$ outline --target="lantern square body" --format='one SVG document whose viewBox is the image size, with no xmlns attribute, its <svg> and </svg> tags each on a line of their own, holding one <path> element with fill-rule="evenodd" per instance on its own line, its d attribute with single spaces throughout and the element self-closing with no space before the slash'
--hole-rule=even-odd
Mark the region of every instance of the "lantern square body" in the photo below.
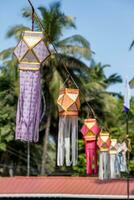
<svg viewBox="0 0 134 200">
<path fill-rule="evenodd" d="M 84 142 L 85 140 L 85 146 L 86 162 L 86 173 L 87 175 L 91 175 L 92 173 L 97 174 L 98 170 L 97 161 L 97 140 L 96 142 L 97 137 L 98 133 L 99 135 L 100 129 L 97 123 L 96 119 L 90 118 L 84 120 L 84 124 L 81 129 L 81 132 L 83 136 Z"/>
<path fill-rule="evenodd" d="M 14 55 L 17 57 L 19 64 L 19 69 L 24 70 L 39 70 L 40 66 L 50 54 L 50 53 L 47 46 L 46 46 L 43 33 L 42 32 L 26 31 L 25 31 L 22 36 L 22 38 L 21 40 L 16 47 L 14 51 Z"/>
<path fill-rule="evenodd" d="M 67 166 L 73 165 L 76 165 L 77 161 L 77 153 L 78 149 L 77 145 L 78 129 L 78 112 L 80 107 L 79 90 L 79 89 L 66 88 L 60 90 L 60 93 L 57 101 L 59 113 L 59 121 L 58 138 L 58 142 L 57 165 L 60 166 L 64 165 L 64 159 Z"/>
<path fill-rule="evenodd" d="M 62 115 L 73 116 L 71 115 L 76 116 L 78 115 L 78 111 L 80 107 L 79 91 L 79 89 L 78 89 L 64 88 L 66 89 L 62 89 L 61 88 L 60 93 L 57 101 L 59 112 L 60 117 Z"/>
<path fill-rule="evenodd" d="M 100 151 L 99 156 L 99 179 L 101 180 L 108 179 L 110 176 L 110 161 L 109 150 L 111 142 L 109 133 L 107 132 L 100 132 L 100 134 L 98 138 L 97 144 L 99 148 Z"/>
<path fill-rule="evenodd" d="M 40 73 L 40 66 L 44 61 L 50 54 L 49 50 L 44 41 L 45 41 L 44 36 L 42 32 L 26 31 L 23 32 L 21 41 L 19 42 L 14 51 L 14 55 L 17 57 L 19 65 L 20 79 L 20 93 L 18 101 L 17 111 L 16 124 L 16 139 L 22 140 L 24 141 L 37 142 L 39 138 L 39 126 L 41 114 L 41 94 Z"/>
<path fill-rule="evenodd" d="M 88 141 L 92 140 L 96 140 L 96 138 L 100 131 L 100 129 L 96 121 L 96 119 L 88 118 L 90 119 L 85 119 L 84 122 L 84 124 L 81 129 L 81 133 L 83 134 L 84 140 Z"/>
</svg>

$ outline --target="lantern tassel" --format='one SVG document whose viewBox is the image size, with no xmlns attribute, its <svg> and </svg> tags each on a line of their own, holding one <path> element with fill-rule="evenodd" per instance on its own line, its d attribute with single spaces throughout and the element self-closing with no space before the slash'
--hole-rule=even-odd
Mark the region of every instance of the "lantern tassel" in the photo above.
<svg viewBox="0 0 134 200">
<path fill-rule="evenodd" d="M 109 156 L 108 152 L 100 152 L 99 161 L 99 179 L 104 180 L 104 179 L 108 179 L 109 177 L 109 171 L 110 173 L 109 164 L 110 159 L 109 161 Z"/>
<path fill-rule="evenodd" d="M 117 155 L 115 154 L 111 154 L 110 157 L 110 178 L 114 178 L 113 179 L 117 177 L 118 176 L 119 176 L 118 164 Z"/>
<path fill-rule="evenodd" d="M 17 116 L 16 123 L 16 139 L 22 140 L 25 141 L 32 141 L 37 142 L 38 140 L 39 124 L 40 120 L 41 102 L 41 95 L 40 76 L 40 72 L 38 71 L 20 71 L 20 96 L 18 102 Z"/>
<path fill-rule="evenodd" d="M 96 154 L 97 150 L 97 146 L 96 141 L 89 141 L 85 143 L 87 144 L 85 146 L 86 158 L 86 171 L 87 175 L 91 175 L 93 172 L 93 168 L 94 170 L 94 174 L 97 174 L 98 169 L 97 164 L 97 152 Z"/>
<path fill-rule="evenodd" d="M 78 151 L 77 139 L 78 137 L 78 117 L 76 116 L 60 116 L 59 120 L 59 124 L 58 141 L 58 148 L 57 165 L 59 166 L 63 166 L 65 159 L 65 162 L 66 166 L 70 166 L 72 164 L 73 166 L 77 164 L 76 159 L 77 161 Z"/>
</svg>

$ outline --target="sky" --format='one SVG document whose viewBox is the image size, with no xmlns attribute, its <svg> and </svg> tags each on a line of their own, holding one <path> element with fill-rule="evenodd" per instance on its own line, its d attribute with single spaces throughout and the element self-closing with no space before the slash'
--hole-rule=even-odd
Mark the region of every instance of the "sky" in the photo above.
<svg viewBox="0 0 134 200">
<path fill-rule="evenodd" d="M 77 28 L 76 30 L 73 29 L 65 31 L 63 37 L 70 36 L 74 34 L 80 34 L 86 38 L 90 42 L 91 48 L 95 53 L 94 58 L 96 62 L 100 62 L 105 65 L 108 64 L 112 67 L 105 69 L 107 77 L 108 76 L 114 73 L 120 74 L 124 81 L 126 77 L 130 80 L 134 75 L 134 48 L 129 52 L 129 47 L 131 43 L 134 38 L 134 0 L 60 0 L 62 4 L 61 8 L 65 14 L 71 16 L 75 17 L 75 20 Z M 6 33 L 13 25 L 18 24 L 29 25 L 30 27 L 30 22 L 29 22 L 21 16 L 21 9 L 29 5 L 28 4 L 27 0 L 1 0 L 0 13 L 0 23 L 1 27 L 0 36 L 0 51 L 11 46 L 15 46 L 17 42 L 13 39 L 6 39 Z M 32 0 L 33 3 L 36 9 L 41 5 L 46 6 L 55 1 L 49 0 Z M 123 93 L 124 88 L 123 84 L 117 84 L 109 88 L 110 90 Z"/>
</svg>

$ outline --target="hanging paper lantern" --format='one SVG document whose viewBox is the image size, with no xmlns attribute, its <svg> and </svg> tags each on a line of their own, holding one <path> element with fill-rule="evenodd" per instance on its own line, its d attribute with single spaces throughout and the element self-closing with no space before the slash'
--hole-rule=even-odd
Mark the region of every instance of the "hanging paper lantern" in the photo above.
<svg viewBox="0 0 134 200">
<path fill-rule="evenodd" d="M 98 138 L 97 144 L 100 150 L 99 161 L 99 179 L 103 180 L 104 179 L 108 179 L 110 175 L 110 164 L 109 151 L 108 153 L 110 146 L 111 142 L 110 137 L 108 132 L 101 132 Z"/>
<path fill-rule="evenodd" d="M 118 147 L 117 143 L 117 139 L 111 139 L 111 143 L 109 151 L 110 157 L 110 178 L 115 178 L 120 176 L 119 161 L 118 163 L 117 152 Z"/>
<path fill-rule="evenodd" d="M 76 89 L 66 88 L 61 90 L 57 101 L 59 112 L 59 122 L 58 141 L 58 149 L 57 164 L 58 166 L 62 166 L 64 163 L 64 158 L 65 160 L 65 164 L 68 166 L 72 165 L 76 165 L 77 157 L 77 147 L 78 127 L 78 112 L 80 107 L 79 90 L 80 89 Z"/>
<path fill-rule="evenodd" d="M 19 63 L 20 77 L 20 94 L 18 102 L 17 114 L 16 125 L 16 139 L 24 140 L 25 141 L 31 141 L 38 142 L 39 126 L 40 117 L 41 101 L 41 95 L 40 74 L 40 66 L 50 54 L 50 53 L 44 41 L 44 36 L 42 32 L 25 31 L 22 35 L 22 39 L 21 40 L 18 44 L 14 51 L 14 53 L 17 58 Z"/>
<path fill-rule="evenodd" d="M 97 145 L 96 138 L 100 131 L 100 129 L 96 121 L 96 119 L 89 118 L 84 120 L 84 124 L 81 130 L 82 135 L 83 133 L 83 138 L 85 142 L 85 146 L 86 160 L 86 171 L 87 175 L 91 175 L 93 172 L 92 168 L 93 169 L 94 167 L 94 174 L 97 174 L 98 170 L 97 163 Z"/>
</svg>

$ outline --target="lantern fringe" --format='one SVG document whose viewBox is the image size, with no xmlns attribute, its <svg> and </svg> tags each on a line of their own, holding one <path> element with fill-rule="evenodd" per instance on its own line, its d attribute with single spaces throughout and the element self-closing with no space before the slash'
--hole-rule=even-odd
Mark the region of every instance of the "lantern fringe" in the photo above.
<svg viewBox="0 0 134 200">
<path fill-rule="evenodd" d="M 63 166 L 65 161 L 67 167 L 71 165 L 75 166 L 77 164 L 78 150 L 78 146 L 77 142 L 78 138 L 78 116 L 60 116 L 59 120 L 59 124 L 58 141 L 57 165 L 59 166 Z"/>
<path fill-rule="evenodd" d="M 112 179 L 119 177 L 120 177 L 120 170 L 117 156 L 116 154 L 110 154 L 110 178 L 114 178 Z"/>
<path fill-rule="evenodd" d="M 87 175 L 91 175 L 92 173 L 96 174 L 98 173 L 97 160 L 97 146 L 96 141 L 87 141 L 85 146 L 86 158 L 86 171 Z"/>
<path fill-rule="evenodd" d="M 126 155 L 127 148 L 125 143 L 120 144 L 119 142 L 118 144 L 118 155 L 117 155 L 120 171 L 121 172 L 128 172 L 127 166 Z"/>
<path fill-rule="evenodd" d="M 18 139 L 24 141 L 28 141 L 33 142 L 31 141 L 37 142 L 39 138 L 39 128 L 41 109 L 41 94 L 40 75 L 40 71 L 21 71 L 20 69 L 20 94 L 18 102 L 17 114 L 16 123 L 16 139 Z"/>
<path fill-rule="evenodd" d="M 99 159 L 99 179 L 101 180 L 108 179 L 110 174 L 110 162 L 109 153 L 105 151 L 106 152 L 100 152 Z"/>
</svg>

